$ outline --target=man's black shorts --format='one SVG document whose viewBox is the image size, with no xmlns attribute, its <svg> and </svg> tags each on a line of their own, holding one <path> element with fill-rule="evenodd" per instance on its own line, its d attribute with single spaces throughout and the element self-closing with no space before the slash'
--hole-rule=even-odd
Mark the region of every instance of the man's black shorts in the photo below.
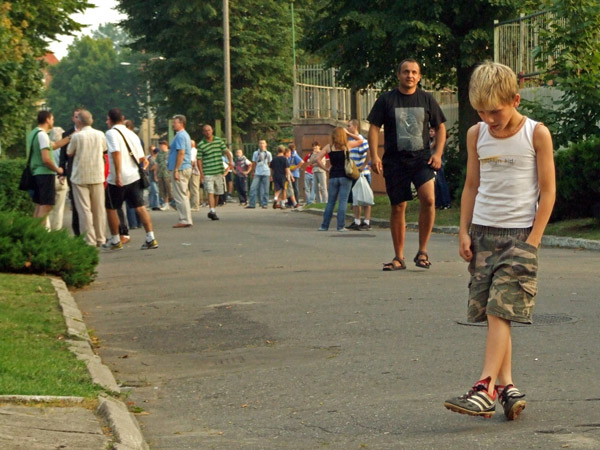
<svg viewBox="0 0 600 450">
<path fill-rule="evenodd" d="M 435 177 L 435 172 L 427 163 L 431 156 L 431 150 L 422 150 L 414 152 L 401 152 L 391 155 L 384 156 L 383 165 L 383 173 L 386 185 L 386 191 L 392 205 L 396 205 L 408 201 L 412 200 L 411 181 L 417 190 L 421 186 Z"/>
<path fill-rule="evenodd" d="M 105 205 L 106 209 L 112 209 L 116 210 L 121 209 L 123 203 L 125 199 L 132 208 L 136 208 L 144 205 L 143 196 L 143 189 L 141 185 L 141 181 L 138 180 L 133 183 L 122 187 L 110 184 L 107 185 L 105 200 Z"/>
<path fill-rule="evenodd" d="M 56 175 L 52 174 L 46 174 L 42 175 L 34 175 L 35 184 L 32 198 L 34 203 L 40 205 L 44 205 L 53 206 L 55 203 L 55 179 Z"/>
</svg>

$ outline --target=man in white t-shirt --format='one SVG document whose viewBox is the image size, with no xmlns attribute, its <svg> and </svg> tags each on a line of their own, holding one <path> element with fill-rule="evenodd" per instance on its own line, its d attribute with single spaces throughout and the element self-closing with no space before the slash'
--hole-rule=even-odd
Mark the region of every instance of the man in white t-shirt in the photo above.
<svg viewBox="0 0 600 450">
<path fill-rule="evenodd" d="M 139 164 L 145 169 L 148 164 L 139 137 L 124 125 L 124 115 L 118 107 L 109 110 L 106 123 L 108 128 L 106 135 L 109 159 L 109 174 L 107 179 L 106 200 L 106 207 L 111 237 L 103 248 L 111 250 L 121 250 L 122 246 L 119 233 L 119 221 L 117 210 L 121 208 L 125 199 L 136 210 L 146 232 L 146 239 L 141 249 L 157 249 L 158 244 L 154 236 L 151 218 L 144 205 L 143 194 L 143 189 L 140 179 Z"/>
</svg>

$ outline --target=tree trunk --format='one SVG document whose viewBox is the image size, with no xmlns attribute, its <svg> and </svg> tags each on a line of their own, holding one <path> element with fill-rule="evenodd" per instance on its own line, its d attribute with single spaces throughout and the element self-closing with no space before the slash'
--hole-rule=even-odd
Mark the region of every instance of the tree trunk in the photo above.
<svg viewBox="0 0 600 450">
<path fill-rule="evenodd" d="M 461 162 L 466 164 L 467 158 L 467 153 L 466 138 L 468 129 L 473 125 L 479 121 L 479 117 L 477 113 L 472 107 L 470 103 L 468 90 L 470 78 L 475 67 L 474 65 L 469 67 L 461 67 L 457 68 L 457 72 L 459 120 L 459 153 Z"/>
</svg>

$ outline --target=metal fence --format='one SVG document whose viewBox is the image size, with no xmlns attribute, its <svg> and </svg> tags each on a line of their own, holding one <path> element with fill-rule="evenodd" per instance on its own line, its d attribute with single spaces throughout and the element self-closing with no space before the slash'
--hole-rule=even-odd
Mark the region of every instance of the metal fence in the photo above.
<svg viewBox="0 0 600 450">
<path fill-rule="evenodd" d="M 510 67 L 517 73 L 522 80 L 526 81 L 531 78 L 537 78 L 540 74 L 542 69 L 534 57 L 534 49 L 540 45 L 540 30 L 548 29 L 551 23 L 558 20 L 564 23 L 565 19 L 556 19 L 550 11 L 543 11 L 528 15 L 522 15 L 518 18 L 502 22 L 494 21 L 494 60 Z"/>
<path fill-rule="evenodd" d="M 296 84 L 294 88 L 294 111 L 293 115 L 295 119 L 330 119 L 343 121 L 351 119 L 352 89 L 337 86 L 337 69 L 328 69 L 321 65 L 298 65 L 296 73 Z M 356 115 L 364 121 L 368 115 L 372 106 L 381 92 L 377 87 L 356 91 Z M 441 105 L 452 105 L 457 103 L 456 94 L 448 89 L 444 91 L 429 91 Z"/>
</svg>

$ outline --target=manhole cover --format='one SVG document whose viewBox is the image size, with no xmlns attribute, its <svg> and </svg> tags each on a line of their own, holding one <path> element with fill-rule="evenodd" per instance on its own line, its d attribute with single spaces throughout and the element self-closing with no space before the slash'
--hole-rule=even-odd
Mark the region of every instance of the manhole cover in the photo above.
<svg viewBox="0 0 600 450">
<path fill-rule="evenodd" d="M 564 314 L 533 314 L 533 326 L 540 326 L 557 325 L 569 323 L 574 323 L 578 321 L 578 317 L 571 316 Z M 487 322 L 481 322 L 473 323 L 465 321 L 461 321 L 457 320 L 456 323 L 467 326 L 472 326 L 487 327 Z M 513 322 L 513 326 L 529 326 L 531 325 Z"/>
</svg>

